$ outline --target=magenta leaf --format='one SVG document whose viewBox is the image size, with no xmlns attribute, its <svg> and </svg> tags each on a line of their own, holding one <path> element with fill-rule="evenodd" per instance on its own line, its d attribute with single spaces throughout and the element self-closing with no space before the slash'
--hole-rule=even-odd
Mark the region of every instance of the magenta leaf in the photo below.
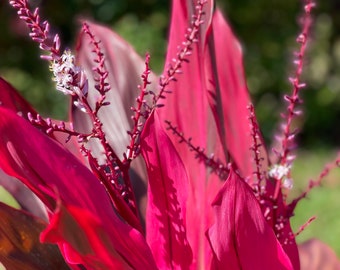
<svg viewBox="0 0 340 270">
<path fill-rule="evenodd" d="M 62 203 L 81 209 L 93 217 L 110 237 L 104 240 L 109 241 L 116 252 L 110 252 L 112 257 L 118 259 L 123 258 L 130 265 L 135 268 L 156 269 L 150 250 L 141 234 L 123 221 L 116 214 L 105 190 L 96 177 L 71 154 L 41 132 L 33 127 L 26 121 L 9 110 L 0 107 L 0 133 L 2 134 L 0 142 L 0 165 L 6 173 L 19 179 L 29 187 L 45 204 L 53 212 L 59 195 Z M 98 253 L 96 259 L 103 257 L 103 262 L 107 254 Z M 64 239 L 64 244 L 73 243 L 70 239 Z M 68 229 L 66 225 L 60 229 Z M 60 226 L 65 225 L 60 222 Z M 82 254 L 78 249 L 78 254 Z"/>
<path fill-rule="evenodd" d="M 146 216 L 146 229 L 147 241 L 151 249 L 159 269 L 188 269 L 192 261 L 192 252 L 186 237 L 186 205 L 188 190 L 188 178 L 183 164 L 178 154 L 167 135 L 162 129 L 160 121 L 156 112 L 153 112 L 147 121 L 141 137 L 141 149 L 143 157 L 146 163 L 148 174 L 148 200 Z"/>
<path fill-rule="evenodd" d="M 225 269 L 226 266 L 230 269 L 256 270 L 287 269 L 293 269 L 292 265 L 289 258 L 276 238 L 274 232 L 265 220 L 257 200 L 248 185 L 232 170 L 223 187 L 215 198 L 213 204 L 215 215 L 215 224 L 208 230 L 207 235 L 213 251 L 214 255 L 212 262 L 211 269 Z"/>
</svg>

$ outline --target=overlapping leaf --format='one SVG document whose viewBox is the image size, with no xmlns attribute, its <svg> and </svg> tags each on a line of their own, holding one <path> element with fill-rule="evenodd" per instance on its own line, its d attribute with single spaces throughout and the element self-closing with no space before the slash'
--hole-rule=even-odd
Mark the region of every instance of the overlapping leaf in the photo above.
<svg viewBox="0 0 340 270">
<path fill-rule="evenodd" d="M 58 196 L 63 203 L 90 213 L 110 237 L 104 241 L 110 241 L 114 250 L 109 250 L 110 254 L 124 265 L 122 257 L 134 268 L 145 267 L 150 270 L 155 268 L 151 253 L 140 233 L 121 220 L 114 212 L 110 201 L 103 187 L 90 171 L 76 159 L 73 155 L 49 138 L 33 127 L 26 121 L 7 109 L 0 108 L 0 131 L 2 135 L 0 145 L 0 165 L 5 172 L 21 180 L 53 211 L 55 209 Z M 106 254 L 101 254 L 100 249 L 96 255 L 95 261 L 102 256 L 104 262 Z M 69 235 L 73 233 L 66 227 L 58 228 L 67 230 Z M 65 245 L 73 239 L 64 239 Z M 86 220 L 80 220 L 81 228 Z M 79 256 L 83 255 L 80 250 L 76 250 Z M 54 218 L 53 214 L 50 219 Z"/>
</svg>

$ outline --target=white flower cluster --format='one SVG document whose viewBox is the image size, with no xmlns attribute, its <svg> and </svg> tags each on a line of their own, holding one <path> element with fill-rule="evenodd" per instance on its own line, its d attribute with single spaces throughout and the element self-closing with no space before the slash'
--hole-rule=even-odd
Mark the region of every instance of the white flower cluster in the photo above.
<svg viewBox="0 0 340 270">
<path fill-rule="evenodd" d="M 275 164 L 270 168 L 268 173 L 269 177 L 274 178 L 272 179 L 280 180 L 282 183 L 283 187 L 290 189 L 293 187 L 293 183 L 292 179 L 288 177 L 289 171 L 290 173 L 291 166 L 287 165 L 283 165 Z"/>
<path fill-rule="evenodd" d="M 55 59 L 51 61 L 50 69 L 53 73 L 53 79 L 56 83 L 56 89 L 62 92 L 66 95 L 71 95 L 78 98 L 74 102 L 75 105 L 83 111 L 86 110 L 82 104 L 82 98 L 86 97 L 88 89 L 88 84 L 86 76 L 83 70 L 79 67 L 75 65 L 75 58 L 70 50 L 66 50 L 59 59 Z"/>
<path fill-rule="evenodd" d="M 66 50 L 60 58 L 52 61 L 50 68 L 53 73 L 54 77 L 53 76 L 53 81 L 55 81 L 57 90 L 62 92 L 67 95 L 74 95 L 73 84 L 74 86 L 74 76 L 81 70 L 74 65 L 75 59 L 74 55 L 68 50 Z"/>
</svg>

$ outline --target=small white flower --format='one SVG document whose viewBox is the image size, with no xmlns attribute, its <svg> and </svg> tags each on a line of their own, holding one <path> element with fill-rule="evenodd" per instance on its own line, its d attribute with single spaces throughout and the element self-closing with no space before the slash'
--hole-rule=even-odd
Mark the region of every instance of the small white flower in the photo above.
<svg viewBox="0 0 340 270">
<path fill-rule="evenodd" d="M 292 189 L 293 187 L 293 180 L 290 178 L 285 178 L 282 182 L 282 186 L 287 189 Z"/>
<path fill-rule="evenodd" d="M 291 167 L 290 165 L 283 165 L 275 164 L 269 169 L 268 176 L 272 178 L 281 181 L 283 187 L 288 189 L 292 189 L 293 185 L 293 183 L 292 179 L 288 177 Z"/>
<path fill-rule="evenodd" d="M 79 69 L 74 65 L 75 59 L 74 57 L 69 50 L 66 50 L 60 58 L 52 61 L 50 68 L 53 73 L 54 76 L 53 81 L 57 82 L 56 83 L 56 88 L 60 91 L 67 95 L 72 95 L 73 93 L 73 86 L 72 84 L 74 80 L 74 77 Z"/>
<path fill-rule="evenodd" d="M 283 178 L 287 176 L 290 170 L 290 166 L 284 165 L 280 165 L 276 164 L 272 166 L 268 173 L 269 176 L 275 179 L 280 180 Z"/>
</svg>

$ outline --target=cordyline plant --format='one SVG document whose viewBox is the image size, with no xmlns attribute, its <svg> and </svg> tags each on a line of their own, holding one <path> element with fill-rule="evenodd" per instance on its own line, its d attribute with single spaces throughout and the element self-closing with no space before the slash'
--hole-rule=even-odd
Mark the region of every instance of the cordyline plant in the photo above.
<svg viewBox="0 0 340 270">
<path fill-rule="evenodd" d="M 286 96 L 287 110 L 283 115 L 281 134 L 277 139 L 276 160 L 270 161 L 256 120 L 254 108 L 251 104 L 244 76 L 241 47 L 213 0 L 180 0 L 172 2 L 172 13 L 168 49 L 163 73 L 158 78 L 150 71 L 148 54 L 144 62 L 124 40 L 107 28 L 91 22 L 83 22 L 75 53 L 63 49 L 58 35 L 52 35 L 47 21 L 41 20 L 38 9 L 31 10 L 27 0 L 11 0 L 11 4 L 28 27 L 30 36 L 44 52 L 42 58 L 50 62 L 50 69 L 58 90 L 71 97 L 70 122 L 62 122 L 43 118 L 4 80 L 0 79 L 0 152 L 1 182 L 14 196 L 25 210 L 16 210 L 1 203 L 1 237 L 0 260 L 7 269 L 256 269 L 300 269 L 299 256 L 295 237 L 300 231 L 293 233 L 289 221 L 298 202 L 312 187 L 318 185 L 332 167 L 337 165 L 339 158 L 324 169 L 317 181 L 311 182 L 306 193 L 289 203 L 285 200 L 292 186 L 291 167 L 294 159 L 293 150 L 296 131 L 292 129 L 292 121 L 300 113 L 296 108 L 301 102 L 299 94 L 304 85 L 300 80 L 311 21 L 311 11 L 315 3 L 305 0 L 302 18 L 302 30 L 297 40 L 300 46 L 296 54 L 296 72 L 290 79 L 293 89 L 292 94 Z"/>
</svg>

